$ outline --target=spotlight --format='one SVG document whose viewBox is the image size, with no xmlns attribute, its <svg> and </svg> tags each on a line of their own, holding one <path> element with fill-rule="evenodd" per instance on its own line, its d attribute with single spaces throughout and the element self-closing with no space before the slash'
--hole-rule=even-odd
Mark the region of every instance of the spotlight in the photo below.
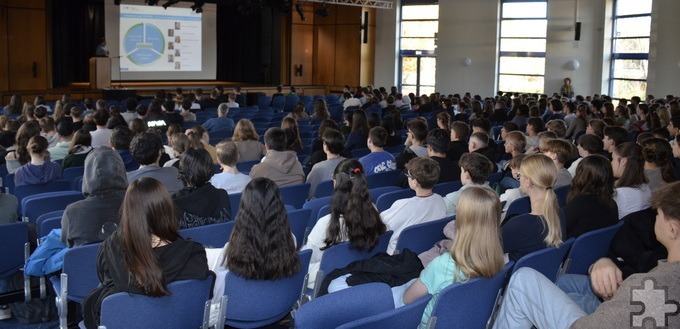
<svg viewBox="0 0 680 329">
<path fill-rule="evenodd" d="M 147 2 L 149 6 L 153 6 L 157 5 L 159 1 L 157 0 L 145 0 L 146 4 Z"/>
<path fill-rule="evenodd" d="M 121 2 L 120 0 L 114 0 L 114 5 L 119 6 Z"/>
<path fill-rule="evenodd" d="M 205 3 L 205 1 L 195 1 L 193 6 L 191 6 L 191 9 L 196 13 L 202 13 L 203 11 L 203 6 Z"/>
<path fill-rule="evenodd" d="M 170 0 L 168 1 L 164 4 L 161 6 L 165 9 L 167 9 L 167 8 L 176 4 L 180 2 L 180 0 Z"/>
<path fill-rule="evenodd" d="M 326 17 L 330 15 L 330 11 L 326 6 L 326 1 L 323 1 L 323 3 L 322 8 L 316 10 L 316 14 L 322 17 Z"/>
<path fill-rule="evenodd" d="M 301 20 L 304 21 L 306 20 L 306 17 L 303 10 L 302 4 L 299 2 L 298 2 L 295 7 L 297 12 L 299 15 Z"/>
</svg>

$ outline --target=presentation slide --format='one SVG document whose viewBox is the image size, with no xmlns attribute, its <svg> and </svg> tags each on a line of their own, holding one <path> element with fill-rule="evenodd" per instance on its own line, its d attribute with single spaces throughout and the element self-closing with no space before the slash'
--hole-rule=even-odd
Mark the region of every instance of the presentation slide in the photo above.
<svg viewBox="0 0 680 329">
<path fill-rule="evenodd" d="M 146 72 L 165 71 L 201 71 L 202 29 L 202 15 L 195 13 L 189 8 L 170 7 L 166 9 L 160 6 L 120 5 L 120 27 L 121 71 L 125 72 L 132 71 Z"/>
<path fill-rule="evenodd" d="M 190 7 L 194 2 L 181 2 L 165 9 L 160 5 L 150 6 L 142 0 L 127 0 L 117 6 L 111 1 L 105 1 L 105 34 L 110 52 L 112 81 L 214 80 L 216 69 L 216 4 L 204 4 L 202 13 L 195 13 Z"/>
</svg>

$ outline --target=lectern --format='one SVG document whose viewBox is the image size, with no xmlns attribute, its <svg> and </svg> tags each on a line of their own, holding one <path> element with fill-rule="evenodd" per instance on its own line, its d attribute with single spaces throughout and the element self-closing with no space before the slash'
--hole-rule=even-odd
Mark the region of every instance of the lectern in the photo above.
<svg viewBox="0 0 680 329">
<path fill-rule="evenodd" d="M 92 57 L 89 62 L 90 66 L 90 87 L 93 89 L 100 89 L 107 88 L 111 87 L 111 62 L 110 58 L 102 57 Z"/>
</svg>

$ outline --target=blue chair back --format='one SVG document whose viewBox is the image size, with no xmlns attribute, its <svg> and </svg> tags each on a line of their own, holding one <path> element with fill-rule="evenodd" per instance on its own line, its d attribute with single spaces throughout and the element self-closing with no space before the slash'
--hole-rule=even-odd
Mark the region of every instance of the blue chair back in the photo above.
<svg viewBox="0 0 680 329">
<path fill-rule="evenodd" d="M 441 196 L 446 196 L 446 195 L 454 192 L 459 190 L 462 186 L 462 183 L 459 181 L 455 181 L 451 182 L 447 182 L 436 184 L 433 189 L 433 192 L 438 194 Z"/>
<path fill-rule="evenodd" d="M 305 238 L 306 230 L 310 215 L 313 211 L 310 209 L 300 209 L 296 210 L 288 211 L 288 219 L 292 232 L 296 239 L 296 244 L 298 248 L 300 248 Z"/>
<path fill-rule="evenodd" d="M 225 323 L 230 326 L 241 328 L 255 328 L 265 326 L 276 322 L 286 316 L 301 296 L 311 257 L 311 250 L 298 252 L 300 261 L 300 270 L 291 277 L 275 280 L 247 280 L 231 272 L 227 273 L 224 293 L 227 297 L 226 310 L 223 310 L 224 317 L 221 318 L 216 328 L 223 328 Z"/>
<path fill-rule="evenodd" d="M 5 190 L 5 191 L 9 191 L 9 193 L 14 193 L 15 186 L 15 182 L 14 179 L 15 175 L 14 173 L 10 173 L 5 176 L 3 180 L 3 186 Z"/>
<path fill-rule="evenodd" d="M 362 329 L 385 328 L 416 328 L 420 325 L 422 316 L 425 308 L 428 304 L 432 297 L 432 295 L 428 294 L 416 301 L 398 308 L 371 316 L 347 323 L 338 327 L 338 329 Z"/>
<path fill-rule="evenodd" d="M 229 194 L 229 198 L 231 211 L 231 219 L 235 219 L 238 212 L 239 207 L 242 194 L 243 193 L 232 193 L 234 194 Z"/>
<path fill-rule="evenodd" d="M 66 279 L 67 300 L 81 303 L 88 294 L 92 290 L 98 286 L 100 282 L 97 272 L 97 256 L 101 243 L 98 243 L 70 248 L 64 255 L 64 260 L 61 279 L 58 275 L 50 278 L 58 295 L 60 294 L 61 286 L 64 282 L 64 275 L 66 275 Z"/>
<path fill-rule="evenodd" d="M 509 218 L 513 216 L 530 213 L 531 211 L 531 203 L 529 197 L 523 197 L 515 200 L 508 206 L 508 210 L 506 212 L 506 218 Z"/>
<path fill-rule="evenodd" d="M 460 283 L 455 283 L 442 290 L 438 295 L 428 322 L 427 328 L 449 328 L 454 324 L 459 328 L 485 328 L 489 319 L 491 316 L 500 291 L 510 270 L 515 263 L 510 262 L 505 265 L 504 269 L 492 278 L 476 278 L 468 282 Z"/>
<path fill-rule="evenodd" d="M 396 170 L 388 171 L 366 176 L 366 181 L 369 189 L 392 186 L 397 186 L 397 179 L 401 172 L 402 171 Z"/>
<path fill-rule="evenodd" d="M 318 199 L 319 198 L 329 197 L 332 196 L 334 189 L 332 180 L 325 180 L 327 181 L 323 181 L 318 184 L 315 190 L 314 197 Z"/>
<path fill-rule="evenodd" d="M 22 201 L 25 197 L 36 194 L 50 192 L 62 191 L 66 191 L 71 190 L 71 182 L 64 180 L 57 180 L 45 184 L 39 185 L 21 185 L 14 188 L 14 194 L 17 198 L 19 202 L 19 213 L 21 213 L 21 207 Z"/>
<path fill-rule="evenodd" d="M 405 199 L 410 198 L 415 196 L 415 191 L 408 189 L 403 189 L 403 190 L 386 193 L 382 195 L 378 198 L 376 202 L 376 206 L 379 212 L 382 212 L 390 208 L 394 202 L 401 199 Z"/>
<path fill-rule="evenodd" d="M 566 204 L 567 197 L 570 191 L 570 185 L 564 185 L 566 186 L 561 186 L 554 189 L 554 191 L 557 197 L 558 203 L 560 208 L 565 208 Z"/>
<path fill-rule="evenodd" d="M 236 164 L 237 168 L 238 171 L 247 174 L 251 171 L 252 167 L 257 164 L 262 160 L 253 160 L 251 161 L 245 161 L 239 162 Z"/>
<path fill-rule="evenodd" d="M 499 172 L 497 172 L 490 175 L 487 181 L 488 181 L 490 186 L 494 186 L 492 185 L 501 181 L 503 177 L 503 174 Z"/>
<path fill-rule="evenodd" d="M 589 267 L 593 264 L 600 258 L 605 256 L 609 249 L 611 242 L 618 231 L 624 224 L 624 221 L 620 221 L 614 225 L 586 233 L 576 238 L 569 252 L 562 271 L 568 274 L 578 274 L 587 275 Z"/>
<path fill-rule="evenodd" d="M 105 298 L 102 303 L 100 324 L 108 329 L 129 328 L 134 328 L 142 326 L 148 328 L 197 328 L 204 327 L 205 303 L 209 300 L 215 278 L 214 274 L 203 280 L 185 280 L 173 282 L 167 285 L 171 295 L 158 298 L 144 295 L 130 294 L 126 292 L 116 293 Z"/>
<path fill-rule="evenodd" d="M 83 178 L 82 176 L 76 178 L 75 179 L 72 184 L 72 190 L 80 192 L 82 192 Z"/>
<path fill-rule="evenodd" d="M 46 217 L 39 217 L 38 221 L 36 222 L 38 238 L 46 237 L 53 229 L 61 229 L 61 215 L 58 216 Z"/>
<path fill-rule="evenodd" d="M 369 193 L 374 204 L 377 200 L 381 195 L 391 192 L 405 190 L 398 186 L 384 186 L 386 187 L 381 187 L 369 189 Z"/>
<path fill-rule="evenodd" d="M 542 274 L 547 278 L 553 282 L 555 282 L 561 267 L 562 262 L 569 251 L 569 250 L 574 242 L 574 238 L 572 238 L 562 243 L 559 248 L 550 247 L 530 253 L 518 260 L 513 269 L 513 273 L 518 269 L 522 267 L 529 267 L 534 269 Z"/>
<path fill-rule="evenodd" d="M 233 229 L 235 221 L 231 220 L 226 222 L 206 225 L 183 229 L 179 230 L 180 235 L 185 239 L 192 239 L 192 240 L 202 244 L 206 247 L 221 248 L 228 242 Z"/>
<path fill-rule="evenodd" d="M 70 167 L 66 168 L 63 170 L 62 179 L 68 180 L 68 181 L 72 182 L 78 177 L 80 177 L 84 175 L 84 169 L 83 165 L 78 167 Z"/>
<path fill-rule="evenodd" d="M 350 242 L 345 242 L 332 246 L 324 251 L 318 270 L 328 273 L 333 270 L 339 268 L 343 268 L 355 261 L 369 258 L 380 252 L 386 252 L 391 237 L 393 233 L 392 231 L 388 231 L 380 236 L 378 244 L 371 251 L 364 251 L 351 248 Z"/>
<path fill-rule="evenodd" d="M 357 149 L 351 150 L 351 157 L 355 159 L 358 159 L 362 157 L 371 153 L 370 149 L 366 148 L 361 148 L 363 149 Z"/>
<path fill-rule="evenodd" d="M 3 255 L 0 259 L 0 279 L 6 279 L 18 272 L 25 262 L 25 254 L 24 256 L 25 245 L 28 241 L 28 223 L 20 222 L 15 223 L 5 224 L 0 225 L 0 247 Z"/>
<path fill-rule="evenodd" d="M 311 211 L 310 217 L 307 226 L 310 230 L 318 218 L 319 211 L 322 207 L 330 205 L 332 200 L 332 196 L 328 196 L 326 197 L 318 198 L 308 201 L 303 205 L 302 209 L 310 209 Z M 318 192 L 318 186 L 317 189 Z"/>
<path fill-rule="evenodd" d="M 304 183 L 300 184 L 290 185 L 279 187 L 280 191 L 284 204 L 291 205 L 297 209 L 301 209 L 305 202 L 308 196 L 311 185 L 308 183 Z"/>
<path fill-rule="evenodd" d="M 326 295 L 322 296 L 307 303 L 301 306 L 295 314 L 295 328 L 303 329 L 312 328 L 335 328 L 346 323 L 378 314 L 389 311 L 394 309 L 394 303 L 390 287 L 384 283 L 369 283 L 352 287 Z"/>
<path fill-rule="evenodd" d="M 82 200 L 86 197 L 80 192 L 76 191 L 59 191 L 55 192 L 50 192 L 31 195 L 22 199 L 22 216 L 26 218 L 31 223 L 35 223 L 40 215 L 55 211 L 63 210 L 71 203 Z"/>
<path fill-rule="evenodd" d="M 432 248 L 435 243 L 446 238 L 443 232 L 444 227 L 450 222 L 455 219 L 455 216 L 451 216 L 442 219 L 414 225 L 410 226 L 403 230 L 399 237 L 395 250 L 401 252 L 406 248 L 418 254 L 426 251 Z"/>
</svg>

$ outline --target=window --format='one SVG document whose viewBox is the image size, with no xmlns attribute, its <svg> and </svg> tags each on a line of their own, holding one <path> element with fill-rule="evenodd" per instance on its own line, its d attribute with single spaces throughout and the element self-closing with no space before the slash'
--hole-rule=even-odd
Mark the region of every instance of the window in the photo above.
<svg viewBox="0 0 680 329">
<path fill-rule="evenodd" d="M 542 93 L 544 88 L 545 63 L 547 24 L 547 0 L 501 0 L 500 45 L 498 69 L 498 91 L 506 91 L 532 93 Z"/>
<path fill-rule="evenodd" d="M 400 50 L 401 81 L 400 88 L 404 94 L 413 93 L 417 95 L 434 93 L 435 89 L 436 57 L 435 58 L 436 38 L 438 31 L 439 5 L 403 5 L 401 9 Z"/>
<path fill-rule="evenodd" d="M 612 52 L 610 72 L 610 95 L 614 98 L 629 98 L 633 96 L 639 96 L 643 98 L 646 94 L 650 35 L 651 27 L 651 18 L 652 0 L 616 0 L 614 7 L 612 45 Z"/>
</svg>

